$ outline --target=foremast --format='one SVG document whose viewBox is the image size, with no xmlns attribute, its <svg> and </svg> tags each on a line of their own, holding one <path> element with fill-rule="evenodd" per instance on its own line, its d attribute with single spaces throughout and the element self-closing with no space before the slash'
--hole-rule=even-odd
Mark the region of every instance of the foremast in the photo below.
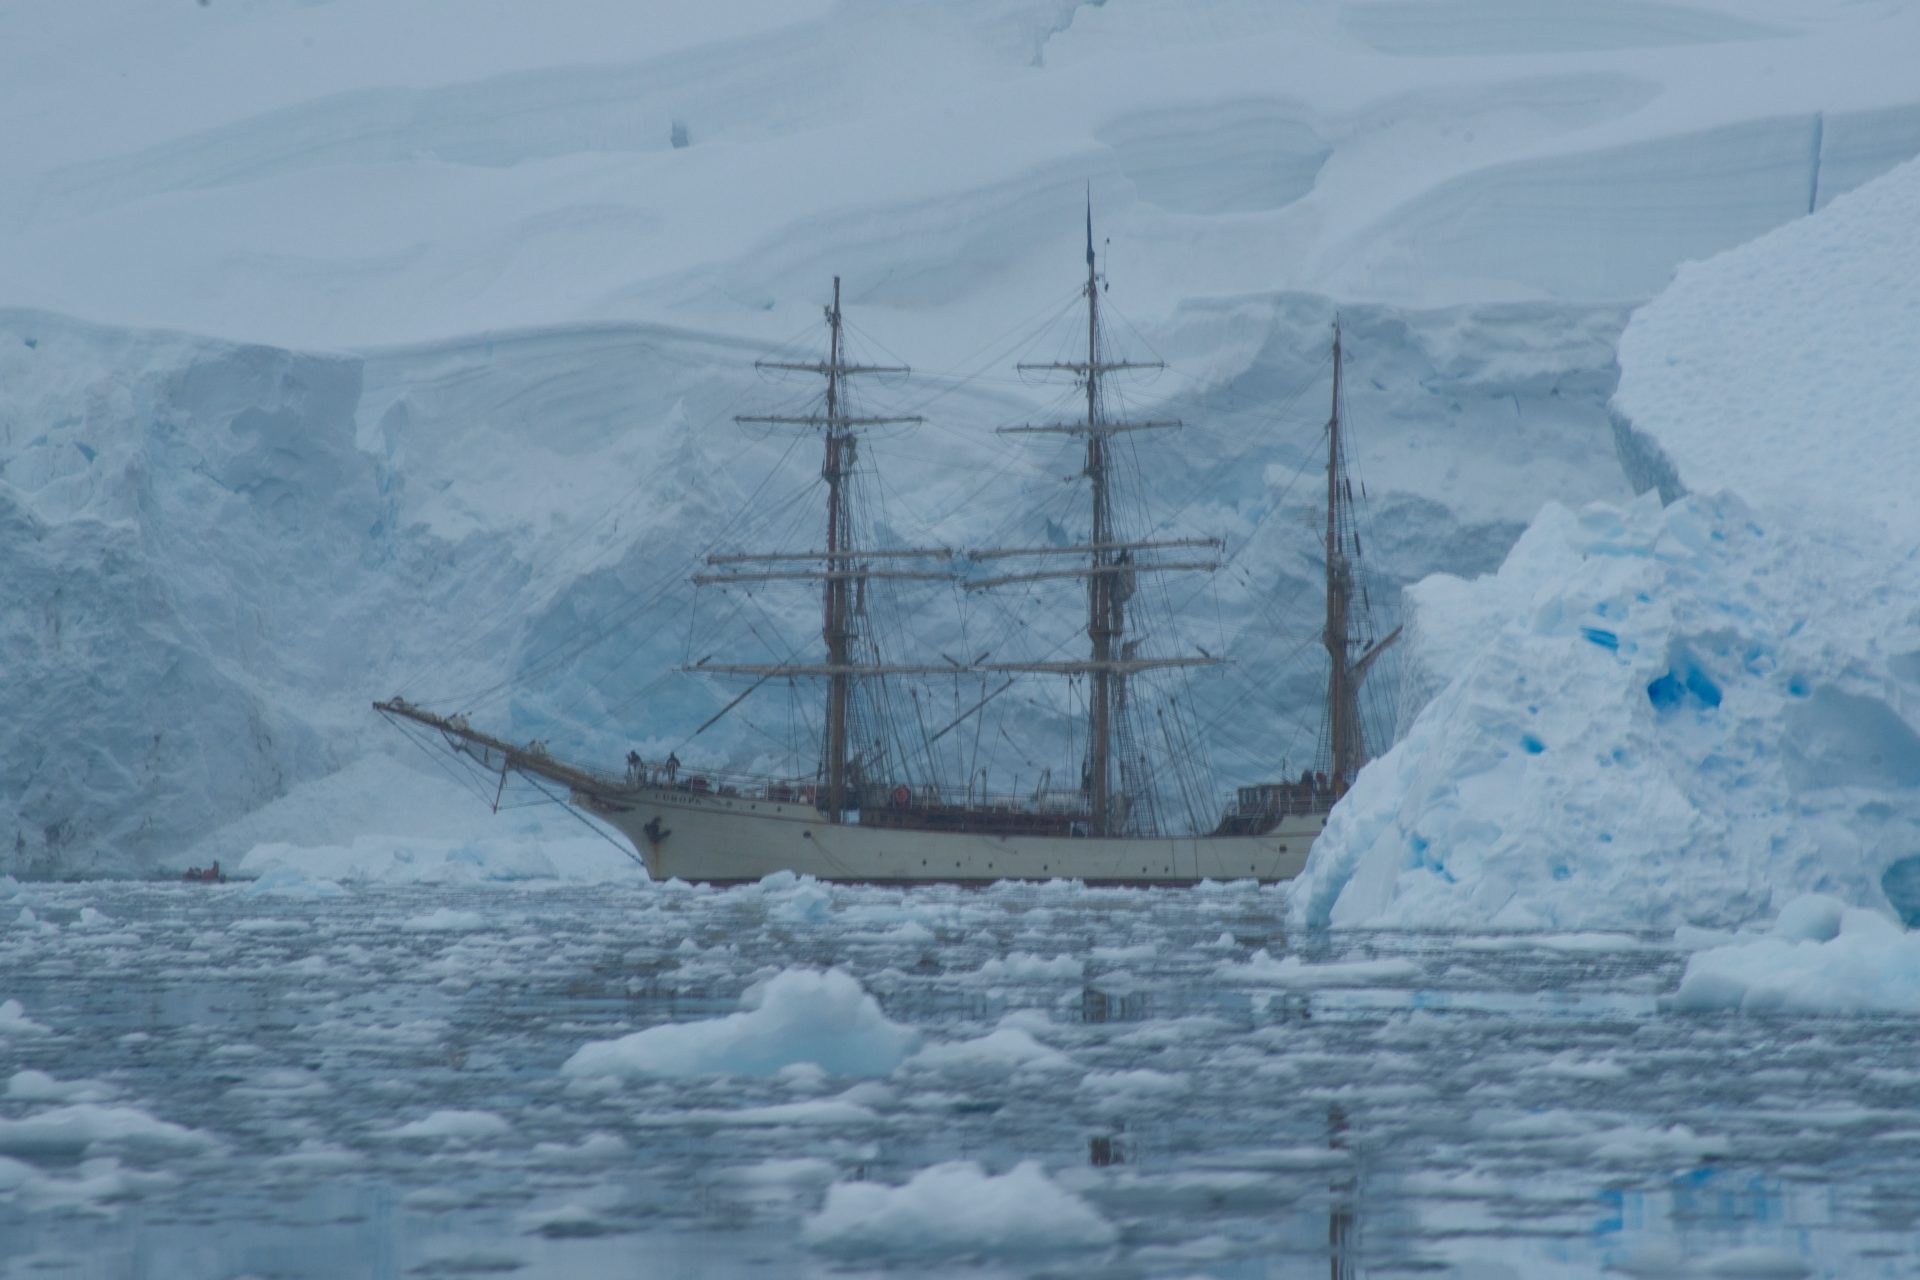
<svg viewBox="0 0 1920 1280">
<path fill-rule="evenodd" d="M 789 567 L 750 573 L 732 571 L 694 576 L 695 585 L 720 585 L 782 580 L 820 580 L 822 591 L 822 635 L 825 664 L 696 664 L 688 670 L 761 676 L 822 676 L 826 682 L 826 713 L 820 779 L 824 787 L 820 802 L 830 821 L 839 822 L 858 799 L 850 796 L 849 714 L 854 680 L 860 676 L 946 671 L 950 668 L 900 666 L 858 661 L 853 651 L 858 606 L 868 578 L 949 579 L 948 571 L 872 570 L 865 562 L 877 557 L 947 558 L 952 553 L 944 548 L 873 551 L 855 547 L 850 479 L 858 456 L 857 432 L 864 428 L 922 423 L 921 416 L 860 416 L 847 412 L 845 380 L 859 375 L 910 373 L 908 367 L 851 364 L 845 358 L 840 277 L 833 277 L 832 303 L 824 310 L 828 329 L 828 358 L 818 363 L 759 361 L 757 368 L 817 374 L 825 378 L 824 413 L 812 415 L 739 415 L 736 423 L 820 429 L 825 447 L 821 473 L 827 489 L 824 550 L 818 552 L 710 555 L 706 560 L 711 567 L 775 562 Z"/>
</svg>

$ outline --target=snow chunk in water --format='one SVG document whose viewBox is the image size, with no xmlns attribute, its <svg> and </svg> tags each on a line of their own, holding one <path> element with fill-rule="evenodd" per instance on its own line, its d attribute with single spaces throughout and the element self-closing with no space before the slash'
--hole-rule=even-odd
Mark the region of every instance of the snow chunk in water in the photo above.
<svg viewBox="0 0 1920 1280">
<path fill-rule="evenodd" d="M 95 1080 L 61 1081 L 46 1073 L 31 1069 L 21 1069 L 8 1078 L 6 1097 L 23 1101 L 100 1102 L 110 1099 L 117 1091 L 111 1086 Z"/>
<path fill-rule="evenodd" d="M 741 997 L 742 1012 L 711 1020 L 655 1026 L 612 1041 L 587 1043 L 560 1068 L 572 1076 L 626 1076 L 773 1075 L 794 1063 L 814 1063 L 835 1076 L 886 1076 L 919 1045 L 918 1032 L 888 1020 L 877 1003 L 852 976 L 839 969 L 821 971 L 795 967 L 751 987 Z"/>
<path fill-rule="evenodd" d="M 1831 899 L 1809 894 L 1784 907 L 1770 936 L 1694 953 L 1671 1003 L 1674 1009 L 1693 1012 L 1726 1009 L 1749 1013 L 1920 1014 L 1920 934 L 1906 931 L 1875 912 L 1847 907 Z"/>
<path fill-rule="evenodd" d="M 410 932 L 468 932 L 484 928 L 485 919 L 478 912 L 455 910 L 441 906 L 430 912 L 411 917 L 403 923 L 402 928 Z"/>
<path fill-rule="evenodd" d="M 1259 949 L 1244 963 L 1223 962 L 1216 967 L 1216 973 L 1227 981 L 1298 987 L 1342 987 L 1401 982 L 1420 977 L 1422 970 L 1416 962 L 1402 958 L 1348 961 L 1308 965 L 1297 956 L 1287 955 L 1276 961 L 1266 949 Z"/>
<path fill-rule="evenodd" d="M 333 880 L 314 878 L 297 866 L 280 866 L 266 872 L 248 886 L 247 892 L 252 895 L 303 898 L 333 898 L 345 896 L 346 890 Z"/>
<path fill-rule="evenodd" d="M 52 1151 L 80 1151 L 96 1145 L 137 1145 L 199 1150 L 215 1145 L 213 1138 L 203 1133 L 157 1118 L 138 1108 L 81 1103 L 52 1109 L 20 1120 L 0 1120 L 0 1151 L 21 1152 Z"/>
<path fill-rule="evenodd" d="M 1101 1110 L 1128 1112 L 1151 1107 L 1155 1102 L 1187 1095 L 1191 1081 L 1185 1072 L 1168 1073 L 1148 1068 L 1138 1068 L 1129 1070 L 1091 1071 L 1080 1081 L 1079 1090 L 1092 1097 Z"/>
<path fill-rule="evenodd" d="M 620 849 L 594 837 L 557 837 L 540 834 L 508 834 L 463 840 L 377 835 L 357 836 L 347 843 L 306 847 L 279 842 L 259 843 L 242 858 L 237 876 L 258 876 L 263 883 L 284 872 L 302 880 L 323 876 L 332 881 L 391 883 L 474 883 L 556 879 L 583 882 L 619 882 L 645 879 L 644 870 Z"/>
<path fill-rule="evenodd" d="M 790 871 L 780 871 L 763 878 L 759 883 L 768 898 L 767 917 L 773 921 L 790 925 L 804 925 L 821 923 L 828 919 L 832 908 L 832 892 L 811 876 L 800 876 Z"/>
<path fill-rule="evenodd" d="M 506 1120 L 490 1111 L 447 1109 L 435 1111 L 423 1119 L 407 1123 L 383 1132 L 381 1136 L 401 1140 L 417 1140 L 468 1143 L 498 1138 L 510 1132 L 511 1127 Z"/>
<path fill-rule="evenodd" d="M 1021 1253 L 1103 1247 L 1116 1242 L 1119 1233 L 1084 1200 L 1054 1183 L 1037 1162 L 1024 1161 L 1002 1176 L 989 1175 L 974 1161 L 959 1161 L 930 1166 L 899 1188 L 864 1182 L 833 1184 L 821 1211 L 803 1223 L 802 1238 L 810 1246 L 830 1250 L 893 1253 Z"/>
<path fill-rule="evenodd" d="M 1067 1056 L 1043 1044 L 1017 1026 L 1003 1025 L 986 1035 L 970 1040 L 929 1045 L 908 1060 L 909 1065 L 951 1071 L 1036 1069 L 1047 1070 L 1070 1068 L 1073 1064 Z"/>
<path fill-rule="evenodd" d="M 42 1172 L 23 1162 L 0 1156 L 0 1199 L 17 1198 L 35 1206 L 47 1208 L 83 1208 L 100 1211 L 104 1202 L 121 1201 L 147 1190 L 169 1185 L 175 1181 L 170 1175 L 138 1172 L 122 1168 L 118 1160 L 110 1158 L 97 1158 L 80 1161 L 73 1177 L 65 1178 Z"/>
<path fill-rule="evenodd" d="M 21 1002 L 14 999 L 0 1000 L 0 1037 L 33 1034 L 46 1034 L 48 1029 L 26 1017 Z"/>
<path fill-rule="evenodd" d="M 1084 962 L 1076 957 L 1064 954 L 1046 958 L 1022 951 L 1013 951 L 1003 957 L 993 957 L 984 962 L 975 975 L 982 980 L 989 982 L 1034 983 L 1081 979 L 1084 973 Z"/>
</svg>

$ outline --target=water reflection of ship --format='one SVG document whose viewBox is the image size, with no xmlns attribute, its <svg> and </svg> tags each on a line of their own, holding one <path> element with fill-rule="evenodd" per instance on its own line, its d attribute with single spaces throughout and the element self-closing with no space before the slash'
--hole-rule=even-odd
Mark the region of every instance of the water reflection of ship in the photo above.
<svg viewBox="0 0 1920 1280">
<path fill-rule="evenodd" d="M 1357 1183 L 1347 1142 L 1347 1116 L 1338 1103 L 1328 1107 L 1329 1148 L 1335 1152 L 1347 1155 L 1349 1163 L 1345 1164 L 1329 1186 L 1328 1247 L 1331 1280 L 1353 1280 L 1356 1275 L 1357 1231 L 1354 1200 Z"/>
<path fill-rule="evenodd" d="M 1328 1148 L 1341 1159 L 1328 1186 L 1327 1251 L 1331 1280 L 1354 1280 L 1358 1273 L 1358 1225 L 1356 1205 L 1357 1177 L 1348 1144 L 1348 1119 L 1343 1109 L 1336 1103 L 1327 1108 Z M 1136 1156 L 1131 1152 L 1124 1122 L 1109 1131 L 1088 1136 L 1088 1162 L 1094 1169 L 1130 1165 Z"/>
<path fill-rule="evenodd" d="M 752 681 L 714 720 L 770 682 L 822 681 L 826 699 L 813 766 L 799 777 L 749 777 L 648 765 L 633 753 L 621 775 L 559 761 L 539 741 L 522 747 L 396 697 L 375 707 L 402 727 L 425 726 L 490 771 L 563 786 L 573 803 L 626 835 L 656 878 L 740 882 L 785 869 L 832 880 L 967 882 L 1053 877 L 1100 883 L 1190 884 L 1203 879 L 1291 879 L 1368 754 L 1359 693 L 1370 669 L 1399 633 L 1375 636 L 1346 452 L 1340 331 L 1332 333 L 1333 396 L 1325 464 L 1325 614 L 1318 639 L 1330 662 L 1316 767 L 1277 781 L 1238 788 L 1223 815 L 1214 819 L 1207 731 L 1257 737 L 1258 713 L 1202 725 L 1187 685 L 1155 693 L 1151 677 L 1178 680 L 1221 661 L 1211 652 L 1152 652 L 1154 635 L 1179 635 L 1177 617 L 1159 625 L 1146 608 L 1173 609 L 1170 595 L 1142 589 L 1171 575 L 1220 569 L 1225 545 L 1216 537 L 1169 537 L 1122 481 L 1142 481 L 1155 463 L 1134 453 L 1134 442 L 1179 426 L 1177 421 L 1127 418 L 1107 391 L 1110 378 L 1158 364 L 1109 357 L 1101 328 L 1102 294 L 1088 218 L 1084 357 L 1020 366 L 1033 375 L 1070 375 L 1084 392 L 1084 413 L 1073 420 L 1001 427 L 1004 435 L 1074 441 L 1086 490 L 1083 525 L 1054 545 L 954 549 L 875 545 L 876 522 L 864 506 L 866 433 L 920 422 L 916 415 L 861 412 L 848 397 L 857 378 L 908 371 L 849 359 L 836 279 L 824 359 L 762 362 L 761 367 L 824 377 L 824 399 L 809 413 L 741 417 L 740 422 L 819 433 L 824 445 L 824 549 L 710 553 L 694 584 L 745 593 L 771 583 L 815 583 L 822 596 L 823 659 L 764 663 L 692 661 L 686 671 Z M 1084 586 L 1086 653 L 994 660 L 994 650 L 918 663 L 881 654 L 882 625 L 883 589 L 914 582 L 947 582 L 967 597 L 1057 580 Z M 1045 769 L 1031 792 L 990 794 L 975 763 L 943 758 L 942 740 L 1026 676 L 1067 679 L 1065 706 L 1084 706 L 1077 756 L 1061 773 L 1079 785 L 1059 788 Z M 916 681 L 957 683 L 961 676 L 983 677 L 979 698 L 939 728 L 928 723 Z M 1269 744 L 1264 769 L 1280 764 Z"/>
</svg>

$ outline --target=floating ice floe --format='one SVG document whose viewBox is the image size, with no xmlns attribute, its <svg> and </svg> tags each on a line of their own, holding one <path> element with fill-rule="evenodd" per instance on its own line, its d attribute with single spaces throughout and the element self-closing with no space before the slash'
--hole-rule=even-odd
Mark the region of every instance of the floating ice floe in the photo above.
<svg viewBox="0 0 1920 1280">
<path fill-rule="evenodd" d="M 770 1076 L 795 1063 L 814 1063 L 834 1076 L 887 1076 L 920 1044 L 917 1031 L 889 1021 L 876 1002 L 849 973 L 836 969 L 822 971 L 795 967 L 753 985 L 741 997 L 742 1011 L 713 1020 L 656 1026 L 613 1040 L 586 1044 L 560 1068 L 571 1076 L 680 1076 L 725 1075 Z"/>
<path fill-rule="evenodd" d="M 61 1081 L 46 1073 L 31 1068 L 17 1071 L 8 1079 L 5 1096 L 14 1100 L 39 1102 L 74 1102 L 95 1103 L 109 1100 L 119 1092 L 112 1086 L 96 1080 Z"/>
<path fill-rule="evenodd" d="M 1185 1096 L 1191 1088 L 1190 1076 L 1183 1072 L 1165 1072 L 1149 1068 L 1088 1072 L 1079 1083 L 1079 1091 L 1093 1100 L 1101 1111 L 1133 1113 L 1174 1098 Z"/>
<path fill-rule="evenodd" d="M 566 1204 L 525 1211 L 518 1216 L 518 1222 L 524 1231 L 554 1239 L 584 1238 L 607 1234 L 615 1228 L 603 1218 L 586 1207 L 576 1204 Z"/>
<path fill-rule="evenodd" d="M 216 1146 L 215 1140 L 205 1133 L 159 1119 L 134 1106 L 76 1103 L 15 1120 L 0 1119 L 0 1151 L 20 1153 L 82 1151 L 99 1146 L 140 1146 L 195 1150 Z"/>
<path fill-rule="evenodd" d="M 118 1160 L 108 1157 L 83 1160 L 74 1168 L 72 1176 L 64 1177 L 40 1170 L 30 1164 L 0 1155 L 0 1200 L 12 1199 L 43 1208 L 79 1208 L 94 1212 L 108 1212 L 110 1204 L 156 1188 L 172 1185 L 176 1179 L 167 1174 L 140 1172 L 123 1168 Z"/>
<path fill-rule="evenodd" d="M 339 884 L 331 880 L 313 876 L 301 867 L 288 865 L 275 867 L 264 872 L 248 886 L 246 891 L 252 895 L 319 899 L 344 897 L 347 891 Z"/>
<path fill-rule="evenodd" d="M 435 1110 L 427 1117 L 378 1132 L 377 1136 L 404 1141 L 427 1141 L 466 1144 L 497 1139 L 511 1133 L 511 1125 L 499 1115 L 487 1111 L 455 1109 Z"/>
<path fill-rule="evenodd" d="M 575 1144 L 544 1142 L 536 1144 L 533 1150 L 535 1158 L 546 1163 L 565 1165 L 590 1165 L 607 1163 L 627 1157 L 631 1151 L 629 1144 L 617 1136 L 600 1130 L 588 1134 Z"/>
<path fill-rule="evenodd" d="M 57 932 L 57 926 L 49 922 L 40 920 L 36 912 L 29 906 L 23 905 L 14 917 L 13 924 L 16 929 L 44 934 Z"/>
<path fill-rule="evenodd" d="M 801 1128 L 844 1129 L 875 1124 L 881 1120 L 881 1114 L 860 1100 L 852 1091 L 834 1097 L 730 1109 L 698 1108 L 681 1111 L 654 1111 L 635 1116 L 632 1123 L 644 1128 Z"/>
<path fill-rule="evenodd" d="M 1233 982 L 1294 987 L 1344 987 L 1399 983 L 1418 978 L 1424 972 L 1417 962 L 1403 958 L 1307 963 L 1292 954 L 1276 959 L 1264 948 L 1255 952 L 1246 963 L 1223 962 L 1215 967 L 1219 977 Z"/>
<path fill-rule="evenodd" d="M 791 926 L 817 924 L 825 921 L 832 911 L 832 895 L 830 890 L 811 877 L 801 877 L 790 871 L 781 871 L 768 876 L 759 883 L 768 898 L 767 918 L 771 921 Z"/>
<path fill-rule="evenodd" d="M 1908 931 L 1876 912 L 1850 907 L 1831 898 L 1809 894 L 1788 904 L 1768 935 L 1693 953 L 1670 1007 L 1682 1011 L 1735 1010 L 1751 1014 L 1920 1014 L 1920 933 Z"/>
<path fill-rule="evenodd" d="M 553 880 L 592 882 L 645 880 L 645 871 L 625 851 L 601 839 L 504 833 L 494 837 L 461 840 L 383 835 L 359 836 L 344 844 L 307 846 L 276 842 L 258 844 L 241 859 L 236 876 L 266 879 L 282 873 L 309 880 L 384 883 L 472 883 Z"/>
<path fill-rule="evenodd" d="M 1051 1070 L 1072 1069 L 1073 1063 L 1068 1056 L 1042 1043 L 1018 1026 L 1003 1025 L 983 1036 L 973 1039 L 927 1045 L 907 1060 L 907 1065 L 942 1071 L 976 1071 Z"/>
<path fill-rule="evenodd" d="M 1082 1198 L 1056 1185 L 1037 1162 L 1022 1162 L 1003 1175 L 989 1175 L 977 1162 L 961 1161 L 930 1166 L 899 1187 L 866 1182 L 837 1183 L 830 1187 L 821 1211 L 804 1222 L 801 1238 L 812 1247 L 836 1251 L 900 1254 L 965 1253 L 1009 1254 L 1100 1248 L 1115 1243 L 1119 1232 Z"/>
<path fill-rule="evenodd" d="M 0 1037 L 47 1034 L 48 1028 L 28 1018 L 20 1001 L 12 998 L 0 1002 Z"/>
<path fill-rule="evenodd" d="M 478 912 L 457 910 L 445 907 L 439 907 L 430 912 L 410 917 L 400 926 L 408 932 L 468 932 L 484 928 L 487 920 Z"/>
</svg>

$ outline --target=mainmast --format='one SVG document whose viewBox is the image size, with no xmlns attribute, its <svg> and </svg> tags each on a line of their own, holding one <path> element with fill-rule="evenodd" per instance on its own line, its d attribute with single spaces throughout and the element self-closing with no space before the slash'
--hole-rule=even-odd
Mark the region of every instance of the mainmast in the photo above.
<svg viewBox="0 0 1920 1280">
<path fill-rule="evenodd" d="M 822 473 L 828 487 L 828 511 L 826 537 L 827 573 L 823 586 L 823 634 L 829 667 L 844 668 L 848 665 L 849 620 L 848 593 L 851 583 L 846 575 L 845 544 L 849 520 L 844 475 L 853 451 L 852 431 L 839 414 L 839 384 L 842 373 L 841 348 L 842 328 L 840 276 L 833 279 L 833 300 L 827 315 L 829 330 L 829 358 L 826 368 L 826 408 L 825 451 Z M 850 674 L 842 668 L 829 677 L 825 752 L 828 813 L 836 822 L 846 807 L 846 725 Z"/>
<path fill-rule="evenodd" d="M 1086 469 L 1091 491 L 1091 570 L 1088 577 L 1088 630 L 1093 664 L 1089 703 L 1088 794 L 1093 816 L 1093 834 L 1106 834 L 1111 812 L 1111 739 L 1113 686 L 1120 679 L 1109 667 L 1114 639 L 1124 632 L 1124 600 L 1116 574 L 1103 571 L 1123 553 L 1107 549 L 1112 540 L 1107 484 L 1106 440 L 1097 430 L 1089 430 L 1086 440 Z M 1088 324 L 1086 391 L 1086 420 L 1091 428 L 1100 422 L 1099 369 L 1097 338 L 1098 288 L 1089 199 L 1086 254 L 1087 276 L 1085 290 Z"/>
<path fill-rule="evenodd" d="M 1089 804 L 1089 833 L 1098 836 L 1118 833 L 1127 825 L 1130 803 L 1119 780 L 1115 748 L 1119 720 L 1126 707 L 1127 675 L 1148 669 L 1212 664 L 1211 656 L 1141 658 L 1126 639 L 1127 605 L 1139 572 L 1215 569 L 1218 562 L 1135 561 L 1134 552 L 1181 547 L 1221 548 L 1216 538 L 1125 542 L 1116 535 L 1111 492 L 1111 437 L 1125 432 L 1179 428 L 1178 420 L 1120 421 L 1107 417 L 1100 384 L 1104 374 L 1126 370 L 1162 368 L 1161 364 L 1102 360 L 1099 339 L 1099 278 L 1088 203 L 1086 249 L 1087 348 L 1085 361 L 1018 365 L 1022 371 L 1069 372 L 1084 378 L 1086 409 L 1084 421 L 1000 428 L 1004 434 L 1064 434 L 1085 436 L 1084 475 L 1089 479 L 1091 515 L 1089 542 L 1079 547 L 994 549 L 974 553 L 974 558 L 1081 553 L 1088 557 L 1085 568 L 1046 570 L 968 582 L 969 591 L 1045 578 L 1086 576 L 1088 661 L 989 665 L 991 669 L 1089 675 L 1088 742 L 1083 788 Z"/>
</svg>

